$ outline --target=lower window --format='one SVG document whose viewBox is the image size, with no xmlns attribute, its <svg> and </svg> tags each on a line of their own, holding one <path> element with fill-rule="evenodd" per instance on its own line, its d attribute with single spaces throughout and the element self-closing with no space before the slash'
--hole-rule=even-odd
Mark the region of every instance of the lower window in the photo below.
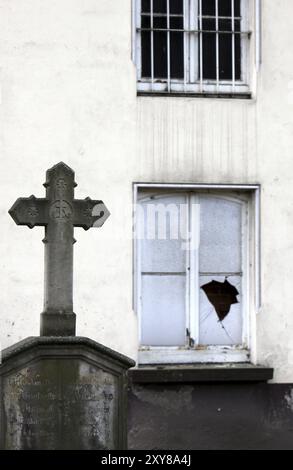
<svg viewBox="0 0 293 470">
<path fill-rule="evenodd" d="M 252 230 L 253 198 L 250 191 L 204 190 L 192 191 L 143 188 L 138 191 L 136 243 L 137 272 L 136 285 L 140 335 L 139 363 L 206 362 L 249 362 L 250 333 L 249 307 L 252 290 L 250 280 Z"/>
</svg>

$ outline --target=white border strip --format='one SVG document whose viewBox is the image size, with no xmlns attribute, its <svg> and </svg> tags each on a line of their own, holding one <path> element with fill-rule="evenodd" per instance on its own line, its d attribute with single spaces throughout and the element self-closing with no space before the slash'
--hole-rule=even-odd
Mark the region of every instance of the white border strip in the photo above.
<svg viewBox="0 0 293 470">
<path fill-rule="evenodd" d="M 165 189 L 163 188 L 180 189 L 235 189 L 244 190 L 260 190 L 260 184 L 230 184 L 196 183 L 142 183 L 134 182 L 133 184 L 136 189 L 143 188 L 160 188 Z"/>
</svg>

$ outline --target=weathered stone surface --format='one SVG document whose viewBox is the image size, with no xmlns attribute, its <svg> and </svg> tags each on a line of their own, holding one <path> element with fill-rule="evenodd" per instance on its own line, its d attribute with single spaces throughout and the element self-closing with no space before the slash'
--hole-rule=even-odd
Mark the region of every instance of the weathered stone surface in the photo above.
<svg viewBox="0 0 293 470">
<path fill-rule="evenodd" d="M 3 351 L 3 363 L 0 368 L 1 400 L 0 438 L 1 449 L 123 449 L 127 448 L 126 429 L 126 405 L 127 369 L 135 364 L 132 360 L 87 338 L 73 337 L 31 337 Z"/>
</svg>

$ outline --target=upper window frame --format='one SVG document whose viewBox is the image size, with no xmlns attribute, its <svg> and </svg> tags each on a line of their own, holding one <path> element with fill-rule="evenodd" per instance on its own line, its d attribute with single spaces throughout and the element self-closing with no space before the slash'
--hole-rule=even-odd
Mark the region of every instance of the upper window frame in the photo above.
<svg viewBox="0 0 293 470">
<path fill-rule="evenodd" d="M 252 79 L 252 44 L 251 37 L 254 30 L 258 31 L 254 21 L 258 7 L 259 0 L 242 0 L 241 5 L 241 14 L 242 18 L 241 31 L 248 34 L 243 34 L 247 39 L 242 40 L 241 53 L 241 80 L 209 80 L 204 80 L 199 71 L 198 49 L 197 44 L 200 41 L 192 34 L 184 33 L 184 79 L 166 79 L 142 78 L 141 73 L 141 0 L 133 0 L 133 57 L 136 65 L 137 77 L 137 90 L 138 94 L 171 95 L 199 95 L 235 97 L 242 97 L 247 98 L 251 97 Z M 184 29 L 188 30 L 197 29 L 195 24 L 197 16 L 196 13 L 202 0 L 183 0 L 184 4 Z M 191 54 L 194 56 L 194 61 L 190 60 Z"/>
</svg>

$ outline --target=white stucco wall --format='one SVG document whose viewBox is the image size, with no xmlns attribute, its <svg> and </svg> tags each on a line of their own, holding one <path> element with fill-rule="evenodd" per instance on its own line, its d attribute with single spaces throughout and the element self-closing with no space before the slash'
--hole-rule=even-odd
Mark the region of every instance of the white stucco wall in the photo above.
<svg viewBox="0 0 293 470">
<path fill-rule="evenodd" d="M 135 68 L 131 60 L 131 0 L 115 0 L 0 0 L 0 196 L 0 339 L 3 348 L 27 336 L 38 335 L 43 293 L 43 228 L 17 227 L 7 213 L 16 198 L 33 194 L 43 198 L 45 170 L 61 160 L 75 169 L 78 185 L 76 195 L 103 199 L 111 211 L 111 217 L 101 230 L 76 230 L 75 261 L 75 311 L 77 315 L 77 334 L 90 337 L 135 358 L 137 349 L 137 320 L 132 308 L 132 264 L 131 215 L 132 185 L 133 181 L 162 182 L 257 183 L 262 184 L 261 215 L 262 247 L 262 308 L 257 317 L 257 361 L 275 367 L 275 382 L 293 382 L 293 176 L 293 50 L 290 44 L 292 31 L 293 1 L 263 0 L 263 62 L 259 71 L 256 100 L 231 100 L 180 98 L 136 98 Z"/>
</svg>

